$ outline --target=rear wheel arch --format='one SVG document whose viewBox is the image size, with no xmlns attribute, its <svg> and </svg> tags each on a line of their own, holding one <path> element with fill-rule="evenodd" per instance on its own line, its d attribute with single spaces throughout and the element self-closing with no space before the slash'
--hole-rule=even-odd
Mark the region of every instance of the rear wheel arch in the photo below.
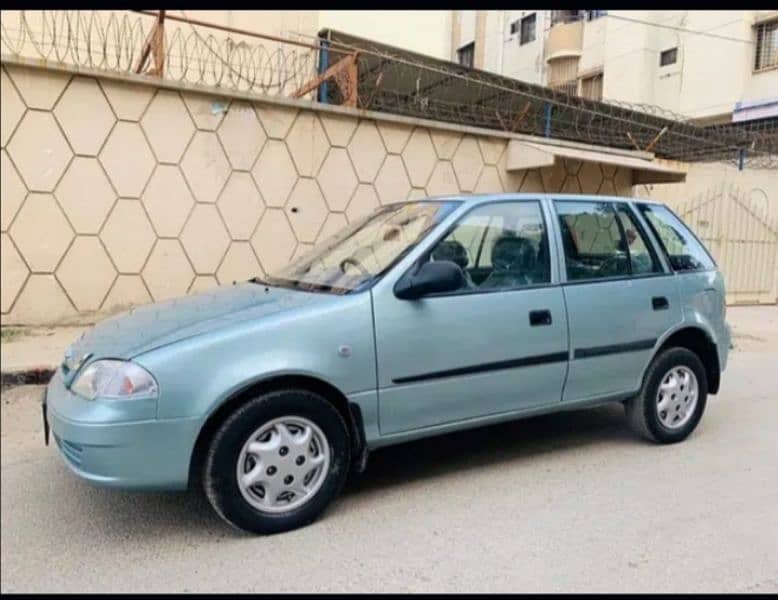
<svg viewBox="0 0 778 600">
<path fill-rule="evenodd" d="M 249 383 L 224 400 L 216 409 L 212 411 L 199 431 L 190 459 L 189 476 L 190 487 L 199 480 L 207 452 L 214 435 L 224 421 L 239 407 L 252 398 L 265 393 L 282 389 L 298 389 L 316 393 L 333 405 L 347 424 L 349 432 L 352 462 L 358 470 L 364 467 L 364 459 L 362 458 L 366 451 L 364 428 L 361 411 L 358 405 L 348 401 L 347 397 L 337 388 L 324 380 L 308 375 L 282 375 Z"/>
<path fill-rule="evenodd" d="M 700 327 L 688 326 L 675 331 L 664 340 L 653 356 L 652 360 L 666 349 L 673 347 L 682 347 L 694 352 L 699 358 L 705 369 L 709 394 L 717 394 L 720 384 L 720 369 L 719 358 L 716 345 L 709 333 Z"/>
</svg>

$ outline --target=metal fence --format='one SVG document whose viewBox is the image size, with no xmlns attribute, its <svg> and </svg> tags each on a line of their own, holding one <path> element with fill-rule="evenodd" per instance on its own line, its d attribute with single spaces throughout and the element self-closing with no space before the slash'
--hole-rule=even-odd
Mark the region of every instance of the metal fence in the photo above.
<svg viewBox="0 0 778 600">
<path fill-rule="evenodd" d="M 106 11 L 8 11 L 4 12 L 0 42 L 3 53 L 39 58 L 54 62 L 125 72 L 143 72 L 173 80 L 259 94 L 309 98 L 353 107 L 512 132 L 579 141 L 592 144 L 654 152 L 659 157 L 684 161 L 727 161 L 745 167 L 778 168 L 778 119 L 766 119 L 755 125 L 698 126 L 685 117 L 654 106 L 594 100 L 413 53 L 335 31 L 325 31 L 311 40 L 294 40 L 205 23 L 150 11 L 123 13 Z"/>
</svg>

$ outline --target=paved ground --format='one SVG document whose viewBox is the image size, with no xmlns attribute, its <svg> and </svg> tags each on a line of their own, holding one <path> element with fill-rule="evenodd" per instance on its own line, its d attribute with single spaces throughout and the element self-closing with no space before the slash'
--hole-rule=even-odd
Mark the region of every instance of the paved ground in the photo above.
<svg viewBox="0 0 778 600">
<path fill-rule="evenodd" d="M 71 477 L 52 447 L 43 448 L 39 406 L 31 401 L 38 388 L 29 385 L 4 392 L 2 402 L 2 444 L 1 579 L 3 592 L 22 591 L 452 591 L 777 592 L 778 584 L 778 308 L 730 310 L 738 337 L 720 395 L 711 398 L 700 428 L 684 444 L 662 447 L 638 441 L 625 427 L 619 406 L 542 417 L 383 450 L 373 456 L 367 473 L 353 483 L 317 524 L 291 533 L 262 538 L 238 534 L 220 522 L 199 494 L 135 494 L 95 489 Z"/>
</svg>

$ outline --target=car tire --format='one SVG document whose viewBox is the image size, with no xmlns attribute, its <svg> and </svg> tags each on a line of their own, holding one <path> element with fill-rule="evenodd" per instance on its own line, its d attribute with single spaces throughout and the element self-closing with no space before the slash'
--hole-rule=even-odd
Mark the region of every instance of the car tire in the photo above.
<svg viewBox="0 0 778 600">
<path fill-rule="evenodd" d="M 673 347 L 662 351 L 652 361 L 645 375 L 642 387 L 638 394 L 624 403 L 626 413 L 630 427 L 641 436 L 654 442 L 664 444 L 680 442 L 690 435 L 698 425 L 705 409 L 708 387 L 705 369 L 698 355 L 688 349 L 680 347 Z M 695 394 L 687 400 L 692 385 L 696 388 Z M 660 407 L 668 407 L 667 402 L 671 403 L 668 410 L 664 410 Z M 676 407 L 684 412 L 675 412 Z M 674 418 L 676 423 L 670 423 Z"/>
<path fill-rule="evenodd" d="M 261 394 L 243 404 L 225 419 L 212 438 L 203 467 L 203 483 L 206 496 L 217 513 L 234 527 L 257 534 L 273 534 L 298 528 L 312 523 L 339 493 L 349 473 L 350 449 L 347 425 L 337 409 L 322 396 L 306 390 L 284 389 Z M 324 462 L 306 474 L 312 476 L 310 491 L 289 492 L 285 486 L 288 480 L 319 458 Z M 243 477 L 239 483 L 239 472 L 250 479 L 255 470 L 268 482 L 248 485 Z M 296 467 L 292 460 L 305 461 L 306 457 L 311 461 L 303 467 Z M 247 451 L 250 447 L 263 448 L 254 455 Z M 305 436 L 310 430 L 312 438 L 306 447 Z M 272 505 L 272 498 L 280 498 L 278 506 Z M 254 437 L 266 430 L 265 436 Z M 298 478 L 298 483 L 304 479 L 304 474 Z M 303 502 L 298 506 L 292 506 L 297 501 Z M 273 489 L 274 493 L 268 495 L 268 489 Z M 283 440 L 294 440 L 291 444 Z"/>
</svg>

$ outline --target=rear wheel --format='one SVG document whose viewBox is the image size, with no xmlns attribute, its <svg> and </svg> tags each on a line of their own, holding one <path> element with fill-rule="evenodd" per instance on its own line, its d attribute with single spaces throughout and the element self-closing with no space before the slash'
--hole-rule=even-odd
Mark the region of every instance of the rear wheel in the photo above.
<svg viewBox="0 0 778 600">
<path fill-rule="evenodd" d="M 305 390 L 279 390 L 260 395 L 244 404 L 228 417 L 215 434 L 205 461 L 203 482 L 207 497 L 218 514 L 225 520 L 238 528 L 257 533 L 275 533 L 293 529 L 309 524 L 318 517 L 338 494 L 347 476 L 350 458 L 347 426 L 340 414 L 332 405 L 319 395 Z"/>
<path fill-rule="evenodd" d="M 708 388 L 705 369 L 698 356 L 686 348 L 676 347 L 664 350 L 654 358 L 646 374 L 640 394 L 624 403 L 630 427 L 644 437 L 659 443 L 673 443 L 681 441 L 690 435 L 700 421 L 705 408 Z"/>
</svg>

